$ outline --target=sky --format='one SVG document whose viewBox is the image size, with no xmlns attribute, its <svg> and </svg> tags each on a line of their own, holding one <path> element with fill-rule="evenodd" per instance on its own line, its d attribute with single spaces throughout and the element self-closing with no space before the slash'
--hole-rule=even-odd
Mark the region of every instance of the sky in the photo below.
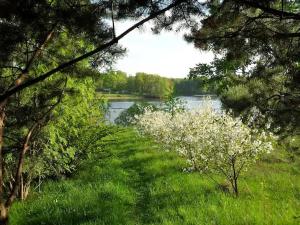
<svg viewBox="0 0 300 225">
<path fill-rule="evenodd" d="M 183 38 L 183 33 L 167 32 L 163 32 L 157 36 L 153 34 L 150 29 L 150 24 L 148 24 L 140 30 L 138 29 L 133 31 L 119 41 L 120 44 L 127 49 L 127 54 L 122 58 L 118 60 L 115 69 L 123 71 L 130 75 L 133 75 L 137 72 L 143 72 L 153 74 L 158 74 L 165 77 L 182 78 L 187 77 L 190 68 L 194 67 L 197 63 L 209 63 L 213 58 L 213 54 L 210 52 L 202 52 L 198 49 L 194 48 L 193 44 L 186 42 Z M 134 22 L 126 21 L 124 22 L 120 22 L 116 24 L 116 35 L 118 35 L 129 27 Z"/>
</svg>

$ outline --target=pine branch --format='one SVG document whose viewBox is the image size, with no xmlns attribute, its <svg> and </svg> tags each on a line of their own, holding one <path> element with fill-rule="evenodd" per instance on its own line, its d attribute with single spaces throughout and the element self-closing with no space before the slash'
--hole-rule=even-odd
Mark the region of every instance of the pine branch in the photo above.
<svg viewBox="0 0 300 225">
<path fill-rule="evenodd" d="M 108 42 L 104 44 L 99 46 L 93 50 L 80 56 L 69 61 L 61 64 L 57 67 L 46 73 L 37 77 L 26 81 L 10 89 L 1 95 L 0 96 L 0 102 L 2 102 L 14 94 L 26 88 L 36 84 L 43 81 L 51 76 L 56 73 L 77 63 L 95 54 L 104 50 L 113 45 L 118 43 L 118 41 L 137 28 L 141 26 L 145 23 L 155 18 L 159 15 L 163 13 L 184 2 L 186 1 L 184 0 L 177 0 L 168 6 L 158 11 L 151 14 L 147 17 L 143 19 L 129 28 L 125 31 Z"/>
</svg>

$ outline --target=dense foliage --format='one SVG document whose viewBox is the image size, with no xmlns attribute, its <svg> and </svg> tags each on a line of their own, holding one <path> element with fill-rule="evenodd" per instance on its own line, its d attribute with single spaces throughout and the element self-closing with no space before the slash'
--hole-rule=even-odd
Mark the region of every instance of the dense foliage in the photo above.
<svg viewBox="0 0 300 225">
<path fill-rule="evenodd" d="M 245 0 L 211 1 L 176 0 L 168 1 L 161 0 L 155 1 L 145 0 L 141 1 L 63 0 L 59 1 L 37 0 L 5 0 L 0 2 L 0 80 L 0 224 L 7 225 L 9 209 L 19 193 L 22 197 L 24 180 L 30 178 L 29 172 L 37 168 L 41 160 L 40 153 L 46 153 L 44 159 L 54 163 L 61 174 L 72 170 L 75 156 L 79 156 L 87 144 L 94 143 L 89 133 L 83 129 L 91 119 L 80 120 L 86 116 L 87 109 L 93 109 L 92 103 L 82 104 L 86 108 L 73 115 L 69 110 L 77 108 L 78 103 L 85 102 L 80 97 L 77 103 L 73 88 L 69 86 L 71 82 L 89 85 L 86 76 L 97 77 L 99 68 L 108 67 L 124 50 L 117 45 L 120 39 L 149 20 L 154 19 L 153 31 L 158 32 L 162 29 L 172 30 L 174 25 L 178 28 L 191 28 L 191 33 L 186 39 L 194 42 L 197 48 L 213 50 L 218 56 L 213 65 L 204 66 L 205 71 L 219 72 L 223 75 L 241 75 L 248 78 L 243 83 L 235 85 L 232 90 L 225 90 L 223 100 L 234 106 L 238 102 L 247 102 L 237 110 L 244 110 L 249 106 L 256 105 L 260 111 L 273 118 L 273 124 L 280 122 L 285 127 L 299 127 L 299 22 L 299 1 L 266 0 L 262 1 Z M 149 76 L 149 80 L 145 83 L 145 74 L 140 73 L 135 82 L 131 82 L 134 92 L 150 96 L 164 97 L 172 91 L 168 81 L 155 76 Z M 141 20 L 120 34 L 115 33 L 115 20 L 128 18 Z M 105 83 L 113 89 L 124 87 L 124 80 L 115 86 L 106 80 Z M 73 106 L 61 106 L 67 95 L 73 96 L 65 102 Z M 67 131 L 69 121 L 73 128 Z M 276 86 L 272 86 L 272 81 L 278 82 Z M 102 131 L 96 137 L 101 139 Z M 74 122 L 74 118 L 78 119 L 79 123 Z M 253 78 L 259 78 L 250 83 Z"/>
<path fill-rule="evenodd" d="M 101 138 L 109 133 L 111 129 L 103 125 L 104 112 L 100 107 L 102 104 L 101 100 L 95 99 L 95 90 L 93 78 L 85 78 L 84 83 L 78 83 L 78 79 L 69 79 L 66 86 L 70 93 L 61 98 L 62 103 L 52 110 L 48 123 L 41 128 L 32 139 L 31 148 L 28 150 L 24 168 L 21 174 L 21 182 L 18 194 L 19 199 L 25 199 L 29 193 L 30 189 L 40 186 L 41 182 L 46 178 L 58 178 L 72 174 L 81 160 L 85 158 L 95 150 L 100 148 L 99 142 Z M 8 152 L 5 154 L 6 170 L 5 179 L 6 187 L 11 188 L 14 177 L 13 168 L 19 156 L 13 152 Z M 11 134 L 8 132 L 15 132 L 15 130 L 7 130 L 7 135 Z"/>
<path fill-rule="evenodd" d="M 176 95 L 187 96 L 205 94 L 217 94 L 219 90 L 219 80 L 214 79 L 209 77 L 201 76 L 200 76 L 193 79 L 174 79 L 174 92 Z"/>
<path fill-rule="evenodd" d="M 203 18 L 201 27 L 194 27 L 190 35 L 186 36 L 187 40 L 194 42 L 195 46 L 203 50 L 212 50 L 217 56 L 211 64 L 205 64 L 199 65 L 199 70 L 194 73 L 195 76 L 204 75 L 224 77 L 235 75 L 240 76 L 240 82 L 223 90 L 222 96 L 223 102 L 239 112 L 247 110 L 254 106 L 258 107 L 265 114 L 273 119 L 274 126 L 279 125 L 283 128 L 282 131 L 291 132 L 294 128 L 298 133 L 299 125 L 299 81 L 299 56 L 300 34 L 299 35 L 300 21 L 299 15 L 300 7 L 298 1 L 283 1 L 279 0 L 271 1 L 231 1 L 213 1 L 209 8 L 207 17 Z"/>
<path fill-rule="evenodd" d="M 164 1 L 153 2 L 149 1 L 96 1 L 85 0 L 81 1 L 73 0 L 52 1 L 42 0 L 35 1 L 27 0 L 15 0 L 11 1 L 0 1 L 0 31 L 1 35 L 0 42 L 1 51 L 0 58 L 1 81 L 0 86 L 0 224 L 7 224 L 9 209 L 16 198 L 19 190 L 22 185 L 22 173 L 26 158 L 33 156 L 28 154 L 34 147 L 35 140 L 46 125 L 51 119 L 52 112 L 61 102 L 67 90 L 67 77 L 80 78 L 97 74 L 97 69 L 110 65 L 123 51 L 117 44 L 119 40 L 144 23 L 159 16 L 165 17 L 165 12 L 178 6 L 185 1 L 170 1 L 168 6 Z M 142 20 L 117 36 L 115 30 L 115 20 L 123 19 L 128 17 Z M 15 165 L 7 166 L 5 156 L 6 152 L 15 156 Z M 5 187 L 5 174 L 12 175 L 10 188 Z"/>
<path fill-rule="evenodd" d="M 110 92 L 128 93 L 137 94 L 145 97 L 160 98 L 164 98 L 171 94 L 173 90 L 173 83 L 171 79 L 165 78 L 158 75 L 149 74 L 143 73 L 138 73 L 134 76 L 129 76 L 125 73 L 120 71 L 110 71 L 110 72 L 103 74 L 102 73 L 98 82 L 98 89 L 103 91 Z"/>
<path fill-rule="evenodd" d="M 129 93 L 151 98 L 166 98 L 172 94 L 179 96 L 180 95 L 187 96 L 201 94 L 215 94 L 219 92 L 223 86 L 222 85 L 222 80 L 204 76 L 196 77 L 192 80 L 188 79 L 179 79 L 167 78 L 157 75 L 150 74 L 144 73 L 138 73 L 134 76 L 127 76 L 126 72 L 118 71 L 111 71 L 101 75 L 99 80 L 97 82 L 97 87 L 99 91 L 118 93 Z"/>
</svg>

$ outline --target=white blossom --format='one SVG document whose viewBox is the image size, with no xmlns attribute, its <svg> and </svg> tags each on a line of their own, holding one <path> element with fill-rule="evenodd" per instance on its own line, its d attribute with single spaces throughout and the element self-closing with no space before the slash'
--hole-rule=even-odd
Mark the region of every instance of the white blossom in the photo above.
<svg viewBox="0 0 300 225">
<path fill-rule="evenodd" d="M 144 114 L 137 117 L 137 127 L 142 134 L 149 135 L 155 140 L 169 150 L 175 151 L 184 156 L 191 165 L 191 167 L 200 171 L 206 170 L 219 172 L 226 176 L 231 182 L 236 179 L 242 170 L 246 168 L 249 164 L 257 159 L 262 153 L 268 153 L 272 151 L 271 134 L 251 128 L 242 122 L 241 118 L 237 117 L 232 117 L 230 113 L 222 112 L 217 112 L 212 109 L 211 103 L 208 101 L 202 108 L 190 111 L 179 112 L 173 115 L 169 113 L 161 111 L 154 111 L 146 110 Z"/>
</svg>

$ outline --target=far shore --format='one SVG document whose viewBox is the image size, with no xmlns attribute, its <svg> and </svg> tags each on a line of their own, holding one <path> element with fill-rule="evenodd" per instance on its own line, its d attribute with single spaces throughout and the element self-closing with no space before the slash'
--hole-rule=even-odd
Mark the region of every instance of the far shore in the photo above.
<svg viewBox="0 0 300 225">
<path fill-rule="evenodd" d="M 151 96 L 140 95 L 134 94 L 129 94 L 115 93 L 97 92 L 97 97 L 101 98 L 105 98 L 109 100 L 152 100 L 160 100 L 160 98 Z M 198 95 L 185 96 L 188 97 L 192 97 L 190 96 L 199 97 L 203 97 L 208 95 L 212 97 L 217 97 L 217 95 L 215 94 L 196 94 Z"/>
<path fill-rule="evenodd" d="M 97 92 L 97 97 L 101 98 L 105 98 L 109 100 L 120 100 L 124 99 L 124 100 L 126 99 L 139 100 L 146 99 L 144 98 L 146 97 L 132 94 L 127 94 L 113 93 L 109 93 Z"/>
</svg>

